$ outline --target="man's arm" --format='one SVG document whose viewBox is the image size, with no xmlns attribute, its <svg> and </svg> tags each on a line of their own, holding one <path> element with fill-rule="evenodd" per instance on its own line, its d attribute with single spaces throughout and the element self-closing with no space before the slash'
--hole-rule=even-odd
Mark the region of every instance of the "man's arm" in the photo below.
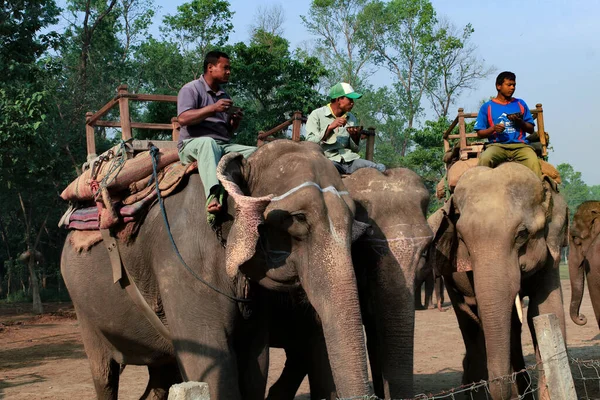
<svg viewBox="0 0 600 400">
<path fill-rule="evenodd" d="M 523 107 L 523 114 L 512 114 L 507 117 L 512 121 L 516 126 L 522 128 L 525 132 L 530 134 L 534 132 L 534 122 L 533 117 L 527 105 L 524 101 L 518 100 Z"/>
<path fill-rule="evenodd" d="M 485 103 L 480 109 L 478 115 L 474 129 L 476 131 L 479 138 L 488 138 L 493 135 L 498 134 L 504 131 L 505 127 L 501 124 L 497 124 L 490 126 L 488 120 L 486 112 L 487 108 Z"/>
<path fill-rule="evenodd" d="M 178 117 L 178 121 L 180 125 L 184 126 L 197 124 L 202 121 L 209 117 L 213 116 L 219 112 L 226 112 L 233 103 L 228 99 L 221 99 L 216 103 L 197 109 L 189 109 L 181 113 Z"/>
</svg>

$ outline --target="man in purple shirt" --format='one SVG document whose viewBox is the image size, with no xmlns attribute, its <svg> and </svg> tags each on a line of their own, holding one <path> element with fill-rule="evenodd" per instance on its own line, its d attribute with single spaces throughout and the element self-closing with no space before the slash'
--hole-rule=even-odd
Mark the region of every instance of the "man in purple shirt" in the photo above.
<svg viewBox="0 0 600 400">
<path fill-rule="evenodd" d="M 540 164 L 536 154 L 526 137 L 527 133 L 534 133 L 534 121 L 531 113 L 527 105 L 523 100 L 513 97 L 516 86 L 516 77 L 514 73 L 506 71 L 499 74 L 496 80 L 497 96 L 481 106 L 474 129 L 480 138 L 487 138 L 490 142 L 480 157 L 478 165 L 488 166 L 493 168 L 508 160 L 513 160 L 526 166 L 540 177 L 542 176 Z"/>
<path fill-rule="evenodd" d="M 230 143 L 231 135 L 238 127 L 243 115 L 240 109 L 233 107 L 233 102 L 228 94 L 222 89 L 221 85 L 229 81 L 231 70 L 230 61 L 227 54 L 217 51 L 210 51 L 204 59 L 204 74 L 198 79 L 184 85 L 179 92 L 177 101 L 178 121 L 181 126 L 178 147 L 180 160 L 185 164 L 197 161 L 199 174 L 203 183 L 205 194 L 207 198 L 207 212 L 212 215 L 219 212 L 222 206 L 220 201 L 222 189 L 216 176 L 216 166 L 223 155 L 232 152 L 238 152 L 247 157 L 255 151 L 256 147 L 234 144 Z"/>
</svg>

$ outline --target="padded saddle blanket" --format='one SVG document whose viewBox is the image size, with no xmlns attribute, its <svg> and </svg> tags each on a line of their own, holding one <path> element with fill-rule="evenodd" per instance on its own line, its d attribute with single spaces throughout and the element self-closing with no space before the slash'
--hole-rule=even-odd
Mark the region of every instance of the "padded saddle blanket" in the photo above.
<svg viewBox="0 0 600 400">
<path fill-rule="evenodd" d="M 92 168 L 87 170 L 70 184 L 61 194 L 61 198 L 74 202 L 61 219 L 59 226 L 80 231 L 97 231 L 101 229 L 112 228 L 118 225 L 124 225 L 130 229 L 120 229 L 125 236 L 129 236 L 136 230 L 132 227 L 149 208 L 157 198 L 156 186 L 152 174 L 152 162 L 150 152 L 143 152 L 132 158 L 125 160 L 121 168 L 110 179 L 110 183 L 106 185 L 106 190 L 98 190 L 99 182 L 111 173 L 111 165 L 116 165 L 108 160 L 102 161 L 102 165 L 96 165 L 97 174 L 94 178 Z M 197 169 L 197 163 L 185 165 L 181 164 L 176 151 L 167 150 L 158 154 L 158 165 L 160 169 L 157 174 L 159 191 L 162 197 L 166 197 L 179 187 L 185 175 L 190 173 Z"/>
</svg>

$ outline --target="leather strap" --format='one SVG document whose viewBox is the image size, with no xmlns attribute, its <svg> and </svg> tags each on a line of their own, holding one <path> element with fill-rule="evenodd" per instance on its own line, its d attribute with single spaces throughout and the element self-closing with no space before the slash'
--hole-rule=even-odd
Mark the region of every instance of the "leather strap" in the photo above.
<svg viewBox="0 0 600 400">
<path fill-rule="evenodd" d="M 100 229 L 104 243 L 108 251 L 113 273 L 113 279 L 114 283 L 120 282 L 120 286 L 125 289 L 131 299 L 141 312 L 148 320 L 155 329 L 167 340 L 171 342 L 170 334 L 166 327 L 151 308 L 139 290 L 122 262 L 116 240 L 111 234 L 110 229 Z M 125 276 L 122 275 L 124 270 Z"/>
</svg>

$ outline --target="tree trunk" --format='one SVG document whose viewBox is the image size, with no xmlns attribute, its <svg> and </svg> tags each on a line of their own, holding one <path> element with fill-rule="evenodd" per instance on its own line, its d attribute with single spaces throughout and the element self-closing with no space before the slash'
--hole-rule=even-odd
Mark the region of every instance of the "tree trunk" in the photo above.
<svg viewBox="0 0 600 400">
<path fill-rule="evenodd" d="M 36 261 L 34 256 L 30 256 L 28 262 L 28 267 L 30 276 L 30 280 L 32 292 L 33 302 L 33 310 L 34 314 L 43 314 L 43 308 L 40 295 L 39 285 L 35 269 Z"/>
</svg>

